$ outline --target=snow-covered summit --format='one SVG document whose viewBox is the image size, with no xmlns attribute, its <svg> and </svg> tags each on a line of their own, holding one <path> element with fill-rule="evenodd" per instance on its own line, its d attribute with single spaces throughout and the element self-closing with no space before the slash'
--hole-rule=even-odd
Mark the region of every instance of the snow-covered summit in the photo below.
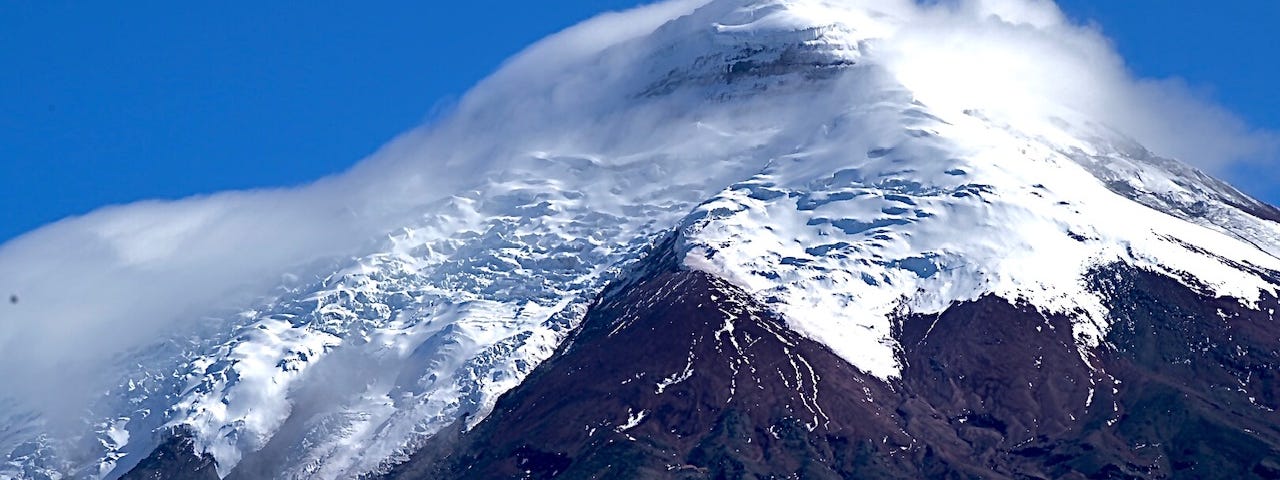
<svg viewBox="0 0 1280 480">
<path fill-rule="evenodd" d="M 1049 31 L 1043 5 L 1018 1 L 974 11 L 925 9 L 907 1 L 717 0 L 668 3 L 587 23 L 534 47 L 468 95 L 449 118 L 401 139 L 351 172 L 297 192 L 277 192 L 245 203 L 340 198 L 341 211 L 369 230 L 360 240 L 264 262 L 282 282 L 218 301 L 144 310 L 163 318 L 90 372 L 109 385 L 95 394 L 85 422 L 71 422 L 17 401 L 0 404 L 0 477 L 120 477 L 171 434 L 190 435 L 199 454 L 213 455 L 219 474 L 288 478 L 343 478 L 378 470 L 410 453 L 423 439 L 460 419 L 473 425 L 567 337 L 605 286 L 623 276 L 664 236 L 675 230 L 684 265 L 733 281 L 782 314 L 791 328 L 824 344 L 859 369 L 891 382 L 901 369 L 893 328 L 900 315 L 938 313 L 955 302 L 993 295 L 1072 317 L 1081 355 L 1088 358 L 1109 327 L 1105 298 L 1085 284 L 1094 269 L 1119 263 L 1170 275 L 1199 290 L 1249 303 L 1279 287 L 1280 213 L 1193 168 L 1149 152 L 1114 126 L 1063 99 L 1038 99 L 1054 108 L 1010 109 L 1004 103 L 974 104 L 965 93 L 921 81 L 920 66 L 901 59 L 920 24 L 992 22 L 1001 28 Z M 107 245 L 100 223 L 128 217 L 128 207 L 44 230 L 0 249 L 0 266 L 24 266 L 70 231 Z M 188 279 L 199 265 L 160 257 L 146 266 L 149 279 Z M 159 230 L 196 209 L 219 207 L 212 199 L 178 206 L 147 228 Z M 202 246 L 156 232 L 153 242 L 173 241 L 172 255 Z M 75 267 L 99 273 L 123 268 L 105 260 Z M 9 345 L 29 334 L 15 329 L 0 336 Z M 163 302 L 140 293 L 122 293 L 133 302 Z M 271 236 L 256 228 L 244 236 L 270 243 Z M 627 35 L 599 32 L 629 22 Z"/>
</svg>

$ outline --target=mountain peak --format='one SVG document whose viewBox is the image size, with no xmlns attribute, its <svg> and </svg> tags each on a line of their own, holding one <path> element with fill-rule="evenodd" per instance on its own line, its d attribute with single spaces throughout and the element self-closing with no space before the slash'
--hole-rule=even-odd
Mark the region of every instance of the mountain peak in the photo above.
<svg viewBox="0 0 1280 480">
<path fill-rule="evenodd" d="M 1016 443 L 1039 433 L 1034 415 L 973 411 L 999 402 L 973 381 L 985 361 L 966 360 L 968 343 L 991 349 L 978 358 L 1009 361 L 1001 344 L 1035 339 L 1075 374 L 1068 389 L 1041 372 L 1038 364 L 1007 365 L 1022 379 L 1063 389 L 1072 408 L 1054 416 L 1055 430 L 1081 418 L 1100 424 L 1120 420 L 1108 366 L 1129 329 L 1159 323 L 1150 317 L 1194 310 L 1185 335 L 1197 340 L 1204 329 L 1231 355 L 1232 333 L 1217 330 L 1229 316 L 1260 324 L 1272 319 L 1280 290 L 1280 212 L 1185 164 L 1150 152 L 1133 129 L 1150 127 L 1159 109 L 1133 109 L 1127 85 L 1088 31 L 1043 27 L 1051 10 L 1025 0 L 950 2 L 926 7 L 909 0 L 675 1 L 602 18 L 534 46 L 470 93 L 450 115 L 398 140 L 350 173 L 293 191 L 250 192 L 157 205 L 122 207 L 70 220 L 0 248 L 0 289 L 23 279 L 20 327 L 0 332 L 0 372 L 49 383 L 24 403 L 0 396 L 0 477 L 117 477 L 142 464 L 139 475 L 173 464 L 240 478 L 347 478 L 384 470 L 438 436 L 474 428 L 546 362 L 579 371 L 564 353 L 598 333 L 626 346 L 628 355 L 657 358 L 638 395 L 662 395 L 664 382 L 717 371 L 687 384 L 805 388 L 767 400 L 780 410 L 753 417 L 804 437 L 806 428 L 786 418 L 816 410 L 819 383 L 843 374 L 841 402 L 888 402 L 928 419 L 925 429 L 887 422 L 874 433 L 922 435 L 973 420 Z M 697 347 L 679 352 L 714 352 L 721 362 L 696 367 L 700 359 L 647 350 L 649 343 L 595 331 L 662 336 L 670 319 L 658 301 L 681 285 Z M 608 430 L 621 435 L 645 419 L 639 410 L 608 412 Z M 911 438 L 857 440 L 908 453 L 910 459 L 930 456 Z M 1214 374 L 1219 386 L 1241 371 L 1246 390 L 1267 380 L 1250 375 L 1253 360 Z M 87 397 L 88 409 L 39 403 L 47 391 Z M 963 321 L 1005 335 L 983 345 Z M 896 396 L 904 382 L 938 405 Z M 76 375 L 42 375 L 43 364 L 77 367 Z M 605 425 L 561 425 L 556 434 L 577 435 Z M 780 440 L 778 430 L 753 431 L 748 442 Z M 191 461 L 142 461 L 186 449 Z M 931 365 L 927 346 L 961 365 Z M 639 397 L 633 408 L 687 404 Z M 945 389 L 928 390 L 934 372 L 949 372 Z M 89 387 L 56 383 L 64 377 L 93 379 Z M 121 254 L 145 250 L 145 269 Z M 976 449 L 996 456 L 1021 444 Z M 536 452 L 558 466 L 563 452 Z M 1142 311 L 1127 311 L 1127 301 L 1142 299 Z M 802 359 L 822 359 L 824 374 Z"/>
<path fill-rule="evenodd" d="M 763 91 L 831 78 L 840 70 L 856 65 L 863 56 L 862 42 L 884 32 L 884 27 L 858 10 L 834 7 L 825 2 L 769 0 L 765 1 L 715 1 L 658 29 L 649 40 L 657 45 L 649 57 L 652 72 L 660 77 L 643 88 L 642 95 L 658 95 L 687 85 L 718 86 L 712 91 L 720 96 Z"/>
</svg>

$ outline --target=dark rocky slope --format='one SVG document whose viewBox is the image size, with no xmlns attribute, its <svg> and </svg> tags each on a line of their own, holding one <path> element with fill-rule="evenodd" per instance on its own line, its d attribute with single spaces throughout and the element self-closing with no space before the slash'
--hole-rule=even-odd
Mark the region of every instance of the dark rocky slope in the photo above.
<svg viewBox="0 0 1280 480">
<path fill-rule="evenodd" d="M 1092 276 L 1092 286 L 1110 297 L 1114 323 L 1104 345 L 1082 358 L 1067 317 L 1047 315 L 993 296 L 954 306 L 941 315 L 903 317 L 896 334 L 901 345 L 902 378 L 888 384 L 859 371 L 823 347 L 785 328 L 782 321 L 732 285 L 704 273 L 679 270 L 668 248 L 631 281 L 614 287 L 592 307 L 578 333 L 521 385 L 501 398 L 492 414 L 467 432 L 459 424 L 437 435 L 408 461 L 394 467 L 384 478 L 1077 478 L 1280 478 L 1280 326 L 1272 318 L 1280 303 L 1269 297 L 1252 309 L 1232 299 L 1208 297 L 1168 277 L 1129 268 L 1103 269 Z M 215 478 L 211 460 L 191 453 L 191 444 L 179 435 L 159 448 L 124 478 Z M 252 471 L 238 467 L 232 476 L 254 479 Z"/>
<path fill-rule="evenodd" d="M 526 386 L 504 397 L 493 414 L 454 445 L 428 445 L 427 453 L 393 471 L 392 478 L 508 478 L 528 475 L 537 478 L 759 477 L 797 475 L 807 478 L 839 478 L 846 472 L 875 471 L 887 476 L 910 478 L 909 438 L 900 428 L 894 404 L 875 401 L 896 396 L 889 386 L 859 372 L 817 344 L 794 334 L 723 281 L 702 273 L 669 271 L 649 277 L 595 308 L 570 346 L 527 380 Z"/>
<path fill-rule="evenodd" d="M 1270 297 L 1255 311 L 1229 299 L 1209 298 L 1167 277 L 1131 269 L 1103 270 L 1094 275 L 1094 286 L 1110 296 L 1116 323 L 1105 344 L 1084 359 L 1075 345 L 1068 317 L 1052 316 L 992 296 L 953 307 L 941 315 L 904 317 L 898 333 L 905 367 L 900 381 L 885 383 L 858 371 L 823 347 L 783 328 L 782 322 L 728 283 L 701 273 L 675 270 L 669 261 L 632 284 L 617 288 L 592 309 L 578 335 L 522 385 L 501 398 L 493 414 L 467 433 L 458 428 L 431 441 L 409 461 L 394 468 L 389 478 L 1280 478 L 1280 381 L 1280 327 L 1269 317 L 1280 305 Z"/>
<path fill-rule="evenodd" d="M 189 436 L 181 433 L 174 433 L 136 466 L 120 479 L 125 480 L 167 480 L 171 479 L 194 480 L 217 480 L 218 478 L 213 457 L 195 454 L 193 443 Z"/>
</svg>

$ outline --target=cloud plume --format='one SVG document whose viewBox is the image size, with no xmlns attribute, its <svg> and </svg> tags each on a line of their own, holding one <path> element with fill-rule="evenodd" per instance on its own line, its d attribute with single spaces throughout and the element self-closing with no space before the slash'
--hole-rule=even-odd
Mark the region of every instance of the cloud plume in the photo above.
<svg viewBox="0 0 1280 480">
<path fill-rule="evenodd" d="M 1237 163 L 1272 163 L 1280 145 L 1280 135 L 1253 127 L 1179 79 L 1150 79 L 1135 77 L 1110 41 L 1096 25 L 1075 25 L 1049 0 L 976 0 L 931 2 L 917 6 L 911 19 L 882 44 L 881 59 L 907 86 L 926 101 L 953 108 L 973 108 L 1000 115 L 1010 123 L 1035 122 L 1052 117 L 1084 119 L 1136 139 L 1157 154 L 1172 157 L 1212 173 L 1227 174 Z"/>
</svg>

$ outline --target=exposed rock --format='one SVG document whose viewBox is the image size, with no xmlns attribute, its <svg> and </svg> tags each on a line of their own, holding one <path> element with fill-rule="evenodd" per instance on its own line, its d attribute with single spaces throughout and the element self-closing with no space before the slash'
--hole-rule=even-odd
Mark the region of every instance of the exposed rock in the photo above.
<svg viewBox="0 0 1280 480">
<path fill-rule="evenodd" d="M 194 449 L 194 443 L 188 435 L 178 433 L 171 436 L 159 445 L 155 450 L 121 478 L 123 480 L 168 480 L 172 479 L 195 480 L 218 480 L 214 459 L 210 456 L 198 454 Z"/>
<path fill-rule="evenodd" d="M 897 333 L 905 366 L 902 378 L 886 383 L 857 370 L 822 346 L 787 330 L 779 319 L 732 285 L 706 274 L 663 267 L 607 295 L 590 310 L 581 331 L 523 384 L 503 397 L 492 415 L 461 436 L 437 439 L 385 478 L 1275 478 L 1280 460 L 1280 419 L 1274 366 L 1280 364 L 1280 328 L 1263 313 L 1224 299 L 1211 299 L 1167 277 L 1129 268 L 1098 271 L 1093 287 L 1108 292 L 1116 323 L 1103 348 L 1084 355 L 1072 336 L 1071 320 L 991 296 L 955 306 L 940 315 L 904 317 Z M 1262 310 L 1280 307 L 1271 297 Z"/>
</svg>

